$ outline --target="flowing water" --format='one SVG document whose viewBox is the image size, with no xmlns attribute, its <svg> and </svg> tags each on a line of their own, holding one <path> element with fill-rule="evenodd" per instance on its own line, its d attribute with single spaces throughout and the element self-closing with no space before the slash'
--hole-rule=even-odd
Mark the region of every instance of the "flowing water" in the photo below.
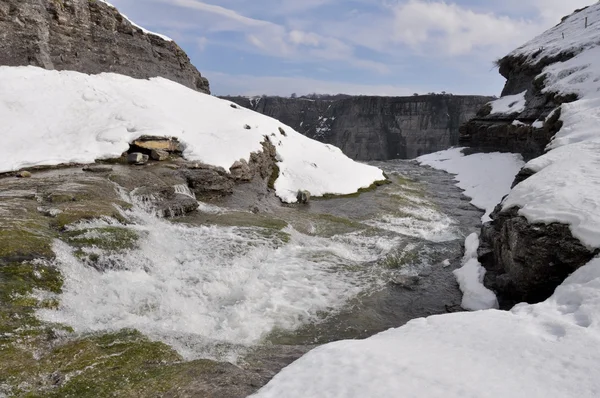
<svg viewBox="0 0 600 398">
<path fill-rule="evenodd" d="M 461 194 L 447 174 L 404 161 L 377 163 L 388 173 L 394 183 L 358 196 L 313 201 L 309 206 L 279 206 L 267 215 L 227 207 L 226 203 L 202 203 L 197 213 L 174 221 L 157 217 L 148 204 L 126 194 L 122 197 L 133 205 L 123 213 L 133 222 L 125 226 L 111 220 L 98 220 L 77 225 L 74 229 L 96 231 L 106 227 L 126 229 L 138 236 L 135 247 L 122 251 L 92 249 L 97 266 L 93 267 L 77 253 L 77 249 L 62 242 L 55 243 L 56 261 L 66 279 L 58 310 L 41 310 L 38 315 L 43 319 L 68 324 L 81 333 L 136 328 L 151 338 L 171 345 L 186 359 L 205 358 L 238 361 L 263 347 L 284 346 L 309 346 L 343 338 L 360 338 L 404 323 L 414 317 L 456 310 L 461 298 L 450 271 L 459 264 L 464 237 L 475 229 L 481 215 Z M 185 195 L 194 195 L 184 186 L 176 186 L 175 192 Z"/>
</svg>

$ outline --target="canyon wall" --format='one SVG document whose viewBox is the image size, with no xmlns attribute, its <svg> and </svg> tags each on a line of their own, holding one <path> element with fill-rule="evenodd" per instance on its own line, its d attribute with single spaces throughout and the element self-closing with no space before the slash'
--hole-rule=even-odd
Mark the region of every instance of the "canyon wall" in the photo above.
<svg viewBox="0 0 600 398">
<path fill-rule="evenodd" d="M 363 161 L 414 158 L 423 154 L 439 151 L 458 144 L 460 125 L 475 116 L 477 109 L 494 98 L 479 96 L 459 96 L 439 94 L 407 97 L 346 96 L 340 99 L 329 99 L 325 97 L 316 99 L 304 98 L 259 97 L 255 98 L 239 97 L 221 97 L 240 105 L 277 119 L 309 137 L 339 147 L 348 156 L 354 159 Z"/>
</svg>

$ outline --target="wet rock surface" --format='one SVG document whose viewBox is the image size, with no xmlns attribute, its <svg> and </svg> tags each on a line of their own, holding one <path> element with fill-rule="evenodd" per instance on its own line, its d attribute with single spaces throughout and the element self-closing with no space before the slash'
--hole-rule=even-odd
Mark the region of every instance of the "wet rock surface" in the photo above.
<svg viewBox="0 0 600 398">
<path fill-rule="evenodd" d="M 47 69 L 70 70 L 91 74 L 110 72 L 122 74 L 137 78 L 150 78 L 159 76 L 175 81 L 195 90 L 210 93 L 208 80 L 202 76 L 192 64 L 183 50 L 174 41 L 167 41 L 158 36 L 146 33 L 139 28 L 133 25 L 114 8 L 101 1 L 93 0 L 3 0 L 0 4 L 0 65 L 15 66 L 33 65 Z"/>
</svg>

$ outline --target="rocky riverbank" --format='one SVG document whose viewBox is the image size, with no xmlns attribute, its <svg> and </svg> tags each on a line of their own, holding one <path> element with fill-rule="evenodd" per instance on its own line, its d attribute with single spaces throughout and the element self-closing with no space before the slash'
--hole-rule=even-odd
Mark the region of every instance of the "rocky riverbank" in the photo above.
<svg viewBox="0 0 600 398">
<path fill-rule="evenodd" d="M 469 205 L 448 174 L 406 163 L 382 164 L 393 184 L 356 196 L 314 200 L 308 205 L 282 205 L 258 170 L 253 180 L 229 177 L 226 184 L 215 184 L 225 173 L 172 155 L 167 160 L 127 166 L 125 156 L 119 161 L 90 166 L 32 170 L 28 179 L 6 174 L 0 180 L 1 233 L 0 266 L 1 277 L 0 315 L 3 321 L 0 337 L 0 390 L 11 395 L 70 396 L 119 394 L 123 396 L 195 396 L 244 397 L 261 387 L 282 368 L 318 344 L 345 338 L 362 338 L 421 316 L 460 310 L 461 297 L 451 271 L 460 265 L 463 236 L 473 231 L 482 212 Z M 321 297 L 341 296 L 289 328 L 277 327 L 252 344 L 232 344 L 235 340 L 211 342 L 212 332 L 189 334 L 159 332 L 160 318 L 171 312 L 169 324 L 178 327 L 194 320 L 194 312 L 180 311 L 200 283 L 210 292 L 210 278 L 226 283 L 218 273 L 222 266 L 244 276 L 254 268 L 269 270 L 258 279 L 289 269 L 294 273 L 269 276 L 286 280 L 294 286 L 292 290 L 273 286 L 270 295 L 291 294 L 297 289 L 307 289 L 299 298 L 320 305 Z M 242 286 L 255 286 L 254 277 L 219 288 L 224 301 L 214 303 L 220 310 L 211 314 L 210 302 L 201 302 L 210 317 L 201 323 L 208 325 L 212 316 L 232 321 L 228 314 L 240 302 L 242 313 L 252 316 L 253 292 L 237 293 Z M 184 283 L 182 294 L 171 308 L 167 294 L 175 294 L 167 286 Z M 234 329 L 249 333 L 253 327 L 271 327 L 247 320 Z M 157 288 L 162 292 L 156 302 L 146 292 Z M 204 282 L 190 280 L 185 274 L 190 271 Z M 286 316 L 287 310 L 283 307 L 272 316 Z M 313 297 L 315 286 L 320 286 L 320 294 Z M 227 362 L 235 352 L 236 364 Z M 252 266 L 255 254 L 263 253 Z M 299 308 L 312 308 L 304 302 Z M 202 261 L 205 250 L 211 253 Z M 279 279 L 265 280 L 269 285 Z M 132 150 L 140 150 L 139 141 Z"/>
</svg>

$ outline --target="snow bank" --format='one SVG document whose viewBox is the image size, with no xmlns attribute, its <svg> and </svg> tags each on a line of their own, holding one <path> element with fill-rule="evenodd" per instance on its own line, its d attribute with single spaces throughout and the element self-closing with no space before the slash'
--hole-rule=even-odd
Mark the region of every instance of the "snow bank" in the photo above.
<svg viewBox="0 0 600 398">
<path fill-rule="evenodd" d="M 233 108 L 231 102 L 200 93 L 168 80 L 160 78 L 141 80 L 115 74 L 88 75 L 67 71 L 50 71 L 33 67 L 0 67 L 0 129 L 3 141 L 3 155 L 0 159 L 0 172 L 38 165 L 53 165 L 72 162 L 90 163 L 100 158 L 118 157 L 128 148 L 131 141 L 142 135 L 176 136 L 187 146 L 184 153 L 186 158 L 229 169 L 236 160 L 249 158 L 251 152 L 263 150 L 261 143 L 267 137 L 276 148 L 281 174 L 275 184 L 276 194 L 285 202 L 295 202 L 297 189 L 309 190 L 314 197 L 326 194 L 349 194 L 384 178 L 382 171 L 377 168 L 352 161 L 337 148 L 311 140 L 276 120 L 240 107 Z"/>
<path fill-rule="evenodd" d="M 465 191 L 464 194 L 472 199 L 471 203 L 486 212 L 482 218 L 483 222 L 490 221 L 489 216 L 495 207 L 509 191 L 516 175 L 524 164 L 521 156 L 516 154 L 500 153 L 479 153 L 466 156 L 462 153 L 463 148 L 454 148 L 447 150 L 419 157 L 418 162 L 456 175 L 457 186 Z"/>
<path fill-rule="evenodd" d="M 509 114 L 520 113 L 524 111 L 526 104 L 525 96 L 527 91 L 521 93 L 516 95 L 505 96 L 498 99 L 489 103 L 492 107 L 491 114 Z"/>
<path fill-rule="evenodd" d="M 475 311 L 496 308 L 500 308 L 497 299 L 494 293 L 483 285 L 483 281 L 485 276 L 486 271 L 478 260 L 477 252 L 479 245 L 479 237 L 476 232 L 466 238 L 465 245 L 465 253 L 463 261 L 463 266 L 459 269 L 453 271 L 463 295 L 461 306 L 465 309 Z"/>
<path fill-rule="evenodd" d="M 598 39 L 600 35 L 600 4 L 596 3 L 586 9 L 567 18 L 564 22 L 518 49 L 510 55 L 528 57 L 529 62 L 567 52 L 577 54 L 568 61 L 552 64 L 545 68 L 540 76 L 544 76 L 545 92 L 578 95 L 579 100 L 562 106 L 561 120 L 565 123 L 549 146 L 550 152 L 529 162 L 526 167 L 537 173 L 514 188 L 504 204 L 504 210 L 516 205 L 521 208 L 519 213 L 533 223 L 545 223 L 558 222 L 570 225 L 573 235 L 590 248 L 600 248 L 600 150 L 600 50 Z M 588 27 L 584 28 L 587 17 Z M 541 53 L 533 57 L 541 48 Z"/>
<path fill-rule="evenodd" d="M 467 313 L 457 313 L 413 320 L 404 326 L 381 333 L 365 340 L 341 341 L 319 347 L 286 368 L 254 396 L 262 398 L 295 397 L 360 398 L 366 397 L 489 398 L 507 397 L 516 398 L 592 398 L 600 396 L 600 380 L 596 375 L 600 368 L 600 350 L 594 349 L 600 342 L 600 259 L 595 259 L 568 278 L 545 303 L 534 305 L 521 305 L 509 312 L 490 310 Z"/>
</svg>

